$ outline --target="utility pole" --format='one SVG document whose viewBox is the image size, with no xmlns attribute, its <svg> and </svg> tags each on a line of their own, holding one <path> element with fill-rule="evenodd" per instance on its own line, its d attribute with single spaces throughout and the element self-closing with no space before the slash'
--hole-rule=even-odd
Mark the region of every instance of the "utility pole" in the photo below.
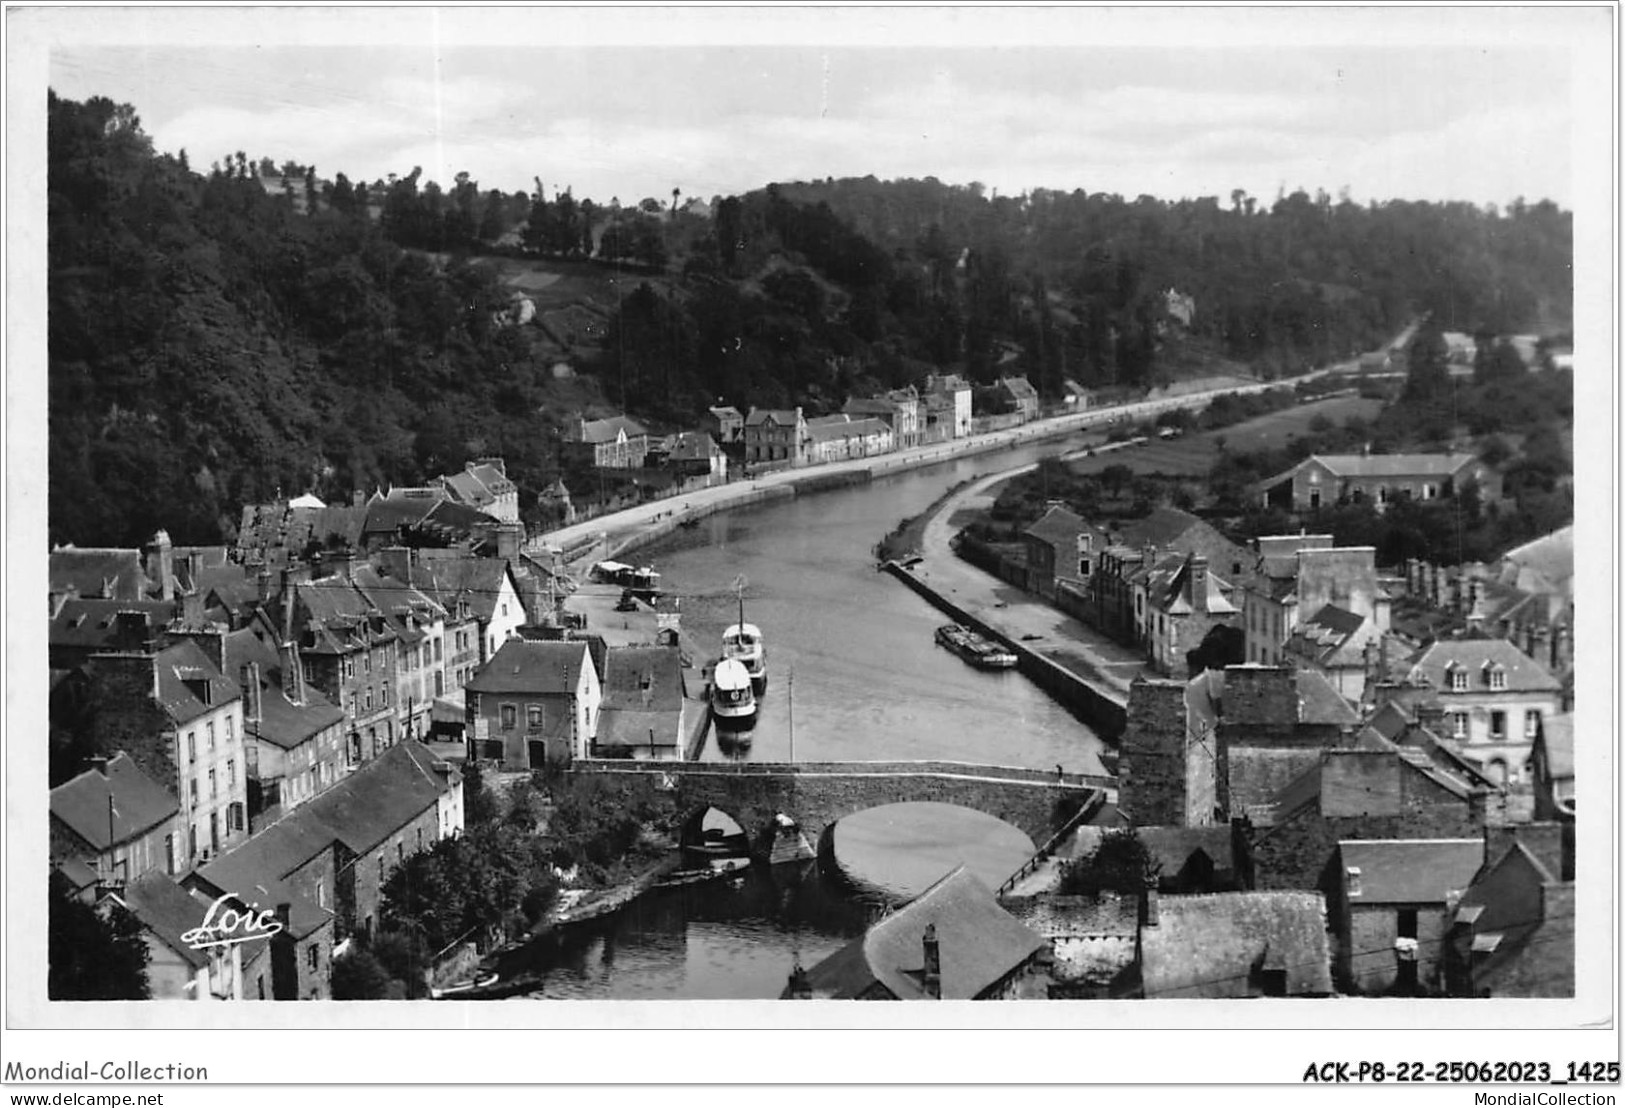
<svg viewBox="0 0 1625 1108">
<path fill-rule="evenodd" d="M 789 718 L 789 761 L 794 764 L 794 735 L 795 731 L 794 718 L 793 683 L 793 668 L 787 668 L 787 691 Z"/>
</svg>

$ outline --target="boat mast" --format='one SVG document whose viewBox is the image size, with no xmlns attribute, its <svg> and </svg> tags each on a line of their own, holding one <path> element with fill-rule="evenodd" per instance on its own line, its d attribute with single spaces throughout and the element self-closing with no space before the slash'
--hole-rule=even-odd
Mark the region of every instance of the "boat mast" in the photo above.
<svg viewBox="0 0 1625 1108">
<path fill-rule="evenodd" d="M 734 583 L 738 600 L 739 615 L 738 622 L 743 633 L 744 616 L 743 605 L 743 593 L 747 583 L 745 576 L 742 574 L 737 576 Z"/>
</svg>

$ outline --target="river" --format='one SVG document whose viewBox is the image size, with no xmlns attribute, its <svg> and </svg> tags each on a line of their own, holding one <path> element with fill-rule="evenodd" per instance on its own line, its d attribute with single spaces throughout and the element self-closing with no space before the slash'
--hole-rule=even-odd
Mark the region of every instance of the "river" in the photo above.
<svg viewBox="0 0 1625 1108">
<path fill-rule="evenodd" d="M 638 552 L 636 560 L 660 570 L 663 585 L 682 597 L 682 636 L 698 657 L 713 657 L 723 629 L 739 617 L 732 582 L 745 576 L 745 619 L 761 627 L 767 645 L 769 683 L 749 745 L 720 748 L 714 736 L 702 757 L 772 760 L 954 760 L 1098 773 L 1101 744 L 1094 733 L 1024 677 L 1012 671 L 978 671 L 934 643 L 934 631 L 947 617 L 875 567 L 873 548 L 900 520 L 921 513 L 948 488 L 972 476 L 1020 465 L 1063 449 L 1063 439 L 889 476 L 868 484 L 768 503 L 754 509 L 719 513 Z"/>
<path fill-rule="evenodd" d="M 738 618 L 734 579 L 746 577 L 745 616 L 762 629 L 768 647 L 769 687 L 748 745 L 723 750 L 712 736 L 702 757 L 769 760 L 955 760 L 1101 773 L 1099 737 L 1017 672 L 978 672 L 933 642 L 942 614 L 874 566 L 873 546 L 900 521 L 923 511 L 950 487 L 979 474 L 1015 467 L 1070 447 L 1059 439 L 891 476 L 871 483 L 716 515 L 639 551 L 635 559 L 662 572 L 662 585 L 682 597 L 683 638 L 698 656 L 712 656 L 725 626 Z M 617 914 L 527 952 L 522 959 L 543 981 L 532 997 L 542 999 L 768 999 L 778 996 L 796 959 L 809 967 L 863 932 L 876 908 L 809 864 L 753 869 L 741 880 L 654 891 Z M 930 833 L 942 835 L 939 812 Z"/>
</svg>

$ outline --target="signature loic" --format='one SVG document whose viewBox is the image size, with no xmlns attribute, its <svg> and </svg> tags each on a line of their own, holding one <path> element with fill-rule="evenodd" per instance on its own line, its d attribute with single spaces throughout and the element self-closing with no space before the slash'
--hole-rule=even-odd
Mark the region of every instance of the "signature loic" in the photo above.
<svg viewBox="0 0 1625 1108">
<path fill-rule="evenodd" d="M 257 904 L 242 910 L 228 906 L 227 902 L 238 898 L 226 893 L 213 902 L 200 925 L 183 933 L 180 938 L 196 949 L 234 945 L 260 939 L 267 939 L 283 931 L 284 926 L 272 909 L 260 910 Z"/>
</svg>

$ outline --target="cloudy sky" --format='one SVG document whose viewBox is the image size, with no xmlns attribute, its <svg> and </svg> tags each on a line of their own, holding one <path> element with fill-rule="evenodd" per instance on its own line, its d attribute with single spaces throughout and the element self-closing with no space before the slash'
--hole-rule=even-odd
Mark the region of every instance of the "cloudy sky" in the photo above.
<svg viewBox="0 0 1625 1108">
<path fill-rule="evenodd" d="M 1247 191 L 1270 201 L 1281 188 L 1348 190 L 1355 199 L 1455 199 L 1504 204 L 1518 195 L 1571 203 L 1576 43 L 1608 26 L 1585 13 L 1505 9 L 1075 9 L 1002 13 L 981 9 L 824 9 L 777 17 L 751 9 L 345 10 L 218 11 L 188 19 L 182 35 L 160 21 L 174 12 L 105 13 L 82 21 L 49 52 L 49 84 L 71 99 L 98 94 L 133 103 L 161 150 L 186 149 L 196 169 L 238 149 L 370 180 L 418 167 L 442 183 L 467 170 L 484 188 L 530 189 L 533 177 L 592 199 L 727 195 L 779 180 L 868 175 L 981 182 L 1006 194 L 1036 187 L 1179 197 Z"/>
</svg>

